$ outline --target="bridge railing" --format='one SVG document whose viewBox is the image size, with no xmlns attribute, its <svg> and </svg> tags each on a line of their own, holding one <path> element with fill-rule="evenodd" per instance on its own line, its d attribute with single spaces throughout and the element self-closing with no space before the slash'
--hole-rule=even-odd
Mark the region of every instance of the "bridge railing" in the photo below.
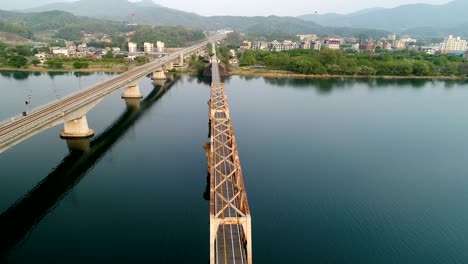
<svg viewBox="0 0 468 264">
<path fill-rule="evenodd" d="M 132 69 L 116 76 L 100 82 L 97 84 L 93 85 L 72 93 L 58 100 L 54 100 L 45 104 L 35 107 L 27 113 L 29 114 L 42 109 L 60 101 L 74 97 L 83 93 L 91 89 L 99 87 L 104 87 L 111 81 L 125 78 L 125 79 L 129 81 L 121 82 L 122 87 L 127 84 L 133 82 L 146 76 L 149 72 L 154 71 L 159 67 L 165 64 L 164 63 L 172 61 L 177 58 L 182 54 L 190 53 L 194 51 L 204 47 L 210 42 L 218 40 L 220 36 L 215 37 L 204 41 L 191 47 L 186 48 L 163 58 Z M 20 114 L 8 118 L 4 120 L 0 121 L 0 126 L 8 124 L 17 120 L 24 117 Z M 117 84 L 114 84 L 111 88 L 105 90 L 114 90 Z"/>
</svg>

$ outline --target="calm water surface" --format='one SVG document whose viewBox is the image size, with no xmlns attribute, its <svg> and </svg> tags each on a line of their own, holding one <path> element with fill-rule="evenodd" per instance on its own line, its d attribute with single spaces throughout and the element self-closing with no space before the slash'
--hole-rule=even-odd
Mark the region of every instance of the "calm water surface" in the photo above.
<svg viewBox="0 0 468 264">
<path fill-rule="evenodd" d="M 393 80 L 298 80 L 231 77 L 225 80 L 252 212 L 254 257 L 256 263 L 468 263 L 468 83 L 451 81 Z M 207 100 L 209 96 L 209 82 L 183 76 L 172 85 L 157 88 L 146 78 L 140 87 L 144 96 L 140 111 L 128 110 L 117 91 L 88 113 L 89 124 L 96 132 L 89 153 L 70 152 L 65 141 L 59 138 L 60 126 L 50 129 L 14 147 L 0 156 L 0 231 L 15 226 L 15 232 L 8 232 L 8 239 L 0 234 L 0 262 L 13 263 L 207 263 L 209 258 L 209 203 L 202 198 L 206 188 L 206 159 L 202 146 L 208 139 Z M 29 97 L 34 108 L 110 77 L 106 74 L 74 75 L 15 74 L 3 71 L 0 76 L 0 116 L 2 121 L 25 111 L 24 99 Z"/>
</svg>

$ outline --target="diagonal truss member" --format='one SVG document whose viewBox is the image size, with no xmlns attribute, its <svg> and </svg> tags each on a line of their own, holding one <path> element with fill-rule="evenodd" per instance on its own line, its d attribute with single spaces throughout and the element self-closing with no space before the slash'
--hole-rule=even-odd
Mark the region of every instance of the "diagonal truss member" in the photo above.
<svg viewBox="0 0 468 264">
<path fill-rule="evenodd" d="M 210 192 L 210 263 L 241 263 L 252 264 L 252 247 L 251 216 L 240 163 L 236 141 L 229 113 L 229 108 L 223 83 L 212 83 L 211 92 L 211 98 L 209 102 L 209 110 L 211 137 L 209 152 Z M 226 234 L 225 230 L 230 228 L 231 230 L 237 228 L 239 235 L 224 236 L 219 234 Z M 241 249 L 236 251 L 233 246 L 231 248 L 222 245 L 234 245 L 234 242 L 239 242 Z M 232 240 L 237 239 L 240 241 L 232 241 L 232 243 L 227 243 L 230 238 Z M 239 262 L 234 261 L 237 258 L 241 258 Z"/>
</svg>

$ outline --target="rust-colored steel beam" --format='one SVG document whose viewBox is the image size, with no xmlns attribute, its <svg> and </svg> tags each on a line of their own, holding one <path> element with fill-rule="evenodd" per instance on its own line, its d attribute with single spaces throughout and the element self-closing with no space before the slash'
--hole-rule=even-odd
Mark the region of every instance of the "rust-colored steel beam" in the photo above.
<svg viewBox="0 0 468 264">
<path fill-rule="evenodd" d="M 219 82 L 221 76 L 213 76 L 214 81 L 211 86 L 211 96 L 209 102 L 210 133 L 211 137 L 208 150 L 208 143 L 206 147 L 208 157 L 210 180 L 210 264 L 241 263 L 252 264 L 252 239 L 250 210 L 241 167 L 238 150 L 230 115 L 224 84 Z M 212 66 L 213 74 L 219 74 L 216 56 Z"/>
</svg>

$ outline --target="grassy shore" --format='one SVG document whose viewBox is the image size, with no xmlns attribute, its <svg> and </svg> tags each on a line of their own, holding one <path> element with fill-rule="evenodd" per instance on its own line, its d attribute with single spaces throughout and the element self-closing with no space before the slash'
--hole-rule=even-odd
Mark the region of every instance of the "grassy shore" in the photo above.
<svg viewBox="0 0 468 264">
<path fill-rule="evenodd" d="M 460 76 L 392 76 L 374 75 L 370 76 L 354 75 L 313 75 L 299 74 L 288 71 L 280 70 L 257 69 L 243 68 L 230 68 L 227 75 L 234 76 L 257 77 L 293 78 L 310 79 L 348 78 L 360 78 L 367 79 L 371 78 L 390 79 L 427 79 L 450 80 L 467 80 L 468 77 Z M 0 66 L 0 71 L 13 71 L 36 72 L 98 72 L 121 73 L 138 66 L 136 65 L 116 64 L 110 65 L 94 64 L 90 64 L 88 68 L 76 69 L 71 65 L 64 65 L 64 67 L 59 69 L 49 68 L 45 66 L 30 66 L 23 68 L 17 68 L 5 66 Z M 190 68 L 186 68 L 178 72 L 196 76 L 196 71 Z"/>
<path fill-rule="evenodd" d="M 228 75 L 233 75 L 251 77 L 266 77 L 289 78 L 294 78 L 313 79 L 324 78 L 322 79 L 331 78 L 369 78 L 392 79 L 429 79 L 452 80 L 467 80 L 468 77 L 462 76 L 394 76 L 374 75 L 370 76 L 354 75 L 313 75 L 299 74 L 287 71 L 281 70 L 255 69 L 245 68 L 233 68 L 229 70 Z"/>
<path fill-rule="evenodd" d="M 121 73 L 126 71 L 136 66 L 137 65 L 116 64 L 117 63 L 111 64 L 107 64 L 105 65 L 101 63 L 97 64 L 91 63 L 88 68 L 75 69 L 71 64 L 66 64 L 61 68 L 49 68 L 45 66 L 38 65 L 38 66 L 29 65 L 25 67 L 18 68 L 6 66 L 0 66 L 0 70 L 5 71 L 13 71 L 36 72 L 104 72 Z"/>
</svg>

